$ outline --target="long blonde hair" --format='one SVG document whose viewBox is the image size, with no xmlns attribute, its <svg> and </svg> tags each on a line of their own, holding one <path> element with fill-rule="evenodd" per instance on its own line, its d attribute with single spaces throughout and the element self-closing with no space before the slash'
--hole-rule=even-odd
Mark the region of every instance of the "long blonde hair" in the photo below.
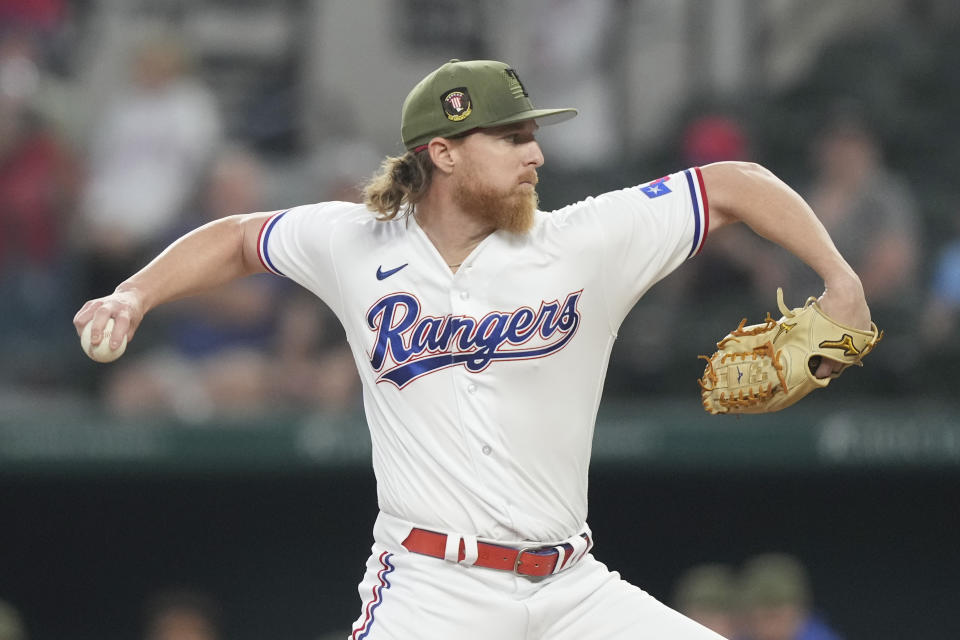
<svg viewBox="0 0 960 640">
<path fill-rule="evenodd" d="M 401 156 L 386 157 L 382 163 L 379 172 L 370 178 L 362 190 L 364 203 L 371 211 L 376 212 L 378 220 L 392 220 L 402 213 L 413 214 L 416 205 L 430 188 L 434 167 L 428 151 L 424 149 L 418 152 L 408 151 Z"/>
</svg>

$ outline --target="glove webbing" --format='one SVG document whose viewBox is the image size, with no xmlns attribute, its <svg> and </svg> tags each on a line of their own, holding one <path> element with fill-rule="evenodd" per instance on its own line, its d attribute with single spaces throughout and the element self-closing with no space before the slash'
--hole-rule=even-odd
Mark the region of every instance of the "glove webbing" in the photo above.
<svg viewBox="0 0 960 640">
<path fill-rule="evenodd" d="M 726 408 L 742 408 L 757 405 L 773 396 L 778 391 L 787 392 L 787 387 L 779 352 L 775 351 L 772 342 L 768 341 L 748 352 L 729 353 L 722 356 L 720 360 L 721 364 L 739 358 L 744 361 L 748 359 L 756 360 L 762 357 L 769 357 L 780 382 L 780 387 L 774 389 L 772 381 L 765 387 L 742 389 L 728 397 L 722 391 L 717 399 L 717 403 Z M 748 330 L 743 328 L 747 319 L 742 320 L 739 326 L 726 338 L 717 344 L 719 349 L 728 341 L 738 336 L 756 335 L 775 327 L 777 323 L 768 314 L 765 324 Z M 701 380 L 697 381 L 702 390 L 709 392 L 713 390 L 719 379 L 711 359 L 707 356 L 702 355 L 698 357 L 708 362 L 704 376 L 712 383 L 709 387 Z M 709 410 L 709 404 L 705 399 L 702 404 Z"/>
</svg>

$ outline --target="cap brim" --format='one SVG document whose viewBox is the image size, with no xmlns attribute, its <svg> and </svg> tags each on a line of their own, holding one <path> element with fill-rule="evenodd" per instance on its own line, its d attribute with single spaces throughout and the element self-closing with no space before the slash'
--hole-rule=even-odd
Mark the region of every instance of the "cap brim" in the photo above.
<svg viewBox="0 0 960 640">
<path fill-rule="evenodd" d="M 488 128 L 506 125 L 533 119 L 541 126 L 545 126 L 560 123 L 571 119 L 578 114 L 578 110 L 574 108 L 564 108 L 560 109 L 535 109 L 518 113 L 504 119 L 501 119 L 491 123 L 482 125 L 478 128 Z"/>
</svg>

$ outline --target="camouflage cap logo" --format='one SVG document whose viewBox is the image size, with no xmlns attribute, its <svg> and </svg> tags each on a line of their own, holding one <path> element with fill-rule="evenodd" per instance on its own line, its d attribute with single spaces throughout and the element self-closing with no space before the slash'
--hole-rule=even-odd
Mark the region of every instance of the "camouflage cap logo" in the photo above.
<svg viewBox="0 0 960 640">
<path fill-rule="evenodd" d="M 448 119 L 455 122 L 459 122 L 467 118 L 472 112 L 472 103 L 466 87 L 459 87 L 446 92 L 441 98 L 442 106 L 444 113 Z"/>
<path fill-rule="evenodd" d="M 526 97 L 529 95 L 526 90 L 515 70 L 511 68 L 504 69 L 504 73 L 508 76 L 508 87 L 514 98 L 520 99 Z"/>
</svg>

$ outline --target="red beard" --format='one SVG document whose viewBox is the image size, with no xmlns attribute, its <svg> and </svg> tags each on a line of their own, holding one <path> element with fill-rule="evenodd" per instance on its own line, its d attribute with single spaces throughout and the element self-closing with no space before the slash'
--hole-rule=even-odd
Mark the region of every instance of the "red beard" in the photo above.
<svg viewBox="0 0 960 640">
<path fill-rule="evenodd" d="M 538 196 L 535 190 L 537 179 L 535 172 L 526 178 L 535 186 L 531 189 L 519 184 L 507 193 L 482 185 L 471 170 L 460 182 L 454 193 L 454 201 L 463 210 L 483 221 L 488 223 L 496 229 L 500 229 L 514 233 L 528 233 L 533 225 L 535 212 L 538 205 Z"/>
</svg>

